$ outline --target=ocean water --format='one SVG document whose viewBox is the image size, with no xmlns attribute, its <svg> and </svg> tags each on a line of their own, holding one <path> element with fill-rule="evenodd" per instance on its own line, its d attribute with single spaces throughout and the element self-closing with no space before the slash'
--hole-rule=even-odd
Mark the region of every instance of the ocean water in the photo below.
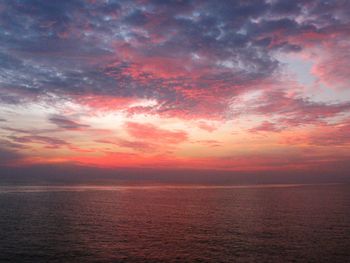
<svg viewBox="0 0 350 263">
<path fill-rule="evenodd" d="M 337 185 L 272 185 L 236 187 L 168 186 L 58 186 L 0 186 L 0 262 L 350 262 L 350 185 L 339 184 Z"/>
</svg>

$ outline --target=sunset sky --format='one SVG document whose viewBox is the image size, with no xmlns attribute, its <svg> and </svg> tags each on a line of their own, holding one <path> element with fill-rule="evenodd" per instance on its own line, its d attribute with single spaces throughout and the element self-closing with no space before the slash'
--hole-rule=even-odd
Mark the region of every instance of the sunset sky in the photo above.
<svg viewBox="0 0 350 263">
<path fill-rule="evenodd" d="M 322 1 L 303 0 L 201 1 L 164 1 L 160 0 L 118 1 L 106 0 L 42 1 L 38 0 L 18 1 L 0 1 L 0 166 L 15 167 L 42 165 L 72 165 L 105 168 L 211 169 L 229 171 L 336 171 L 350 166 L 350 0 Z"/>
</svg>

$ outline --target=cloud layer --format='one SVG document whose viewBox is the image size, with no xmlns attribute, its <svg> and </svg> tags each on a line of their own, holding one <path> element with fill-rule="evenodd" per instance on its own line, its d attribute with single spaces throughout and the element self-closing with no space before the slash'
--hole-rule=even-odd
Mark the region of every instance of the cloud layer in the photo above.
<svg viewBox="0 0 350 263">
<path fill-rule="evenodd" d="M 326 159 L 330 161 L 348 159 L 349 138 L 346 134 L 350 116 L 350 36 L 350 2 L 343 0 L 328 1 L 306 0 L 286 1 L 282 0 L 216 1 L 161 1 L 155 0 L 121 1 L 49 1 L 32 0 L 28 1 L 7 1 L 0 4 L 0 137 L 7 146 L 0 153 L 16 160 L 22 158 L 27 162 L 80 162 L 87 165 L 128 166 L 158 165 L 232 169 L 265 166 L 277 168 L 284 167 L 284 160 L 277 161 L 280 152 L 288 152 L 287 159 L 291 166 L 307 166 L 294 156 L 301 155 L 311 163 Z M 309 154 L 316 147 L 323 147 L 317 157 Z M 310 72 L 303 71 L 304 65 L 310 65 Z M 309 84 L 299 81 L 297 76 L 302 76 Z"/>
</svg>

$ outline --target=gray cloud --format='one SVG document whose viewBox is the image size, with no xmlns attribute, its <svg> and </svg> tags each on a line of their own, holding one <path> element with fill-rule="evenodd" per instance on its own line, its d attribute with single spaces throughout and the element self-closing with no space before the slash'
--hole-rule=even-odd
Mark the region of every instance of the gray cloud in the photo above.
<svg viewBox="0 0 350 263">
<path fill-rule="evenodd" d="M 59 127 L 63 129 L 72 130 L 78 130 L 86 128 L 90 127 L 88 126 L 90 125 L 81 124 L 66 117 L 58 115 L 53 115 L 49 117 L 49 121 L 53 123 Z"/>
</svg>

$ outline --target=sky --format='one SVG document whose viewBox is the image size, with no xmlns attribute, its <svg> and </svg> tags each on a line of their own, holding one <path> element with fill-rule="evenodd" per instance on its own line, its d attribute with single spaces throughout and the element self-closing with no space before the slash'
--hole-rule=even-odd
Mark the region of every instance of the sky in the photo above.
<svg viewBox="0 0 350 263">
<path fill-rule="evenodd" d="M 348 171 L 350 165 L 350 1 L 344 0 L 282 0 L 208 1 L 186 0 L 182 1 L 148 0 L 129 1 L 93 0 L 46 1 L 42 0 L 2 0 L 0 4 L 0 166 L 17 168 L 44 165 L 62 166 L 69 165 L 106 169 L 132 168 L 212 170 L 239 172 L 260 172 L 289 173 L 296 170 L 303 173 Z"/>
</svg>

